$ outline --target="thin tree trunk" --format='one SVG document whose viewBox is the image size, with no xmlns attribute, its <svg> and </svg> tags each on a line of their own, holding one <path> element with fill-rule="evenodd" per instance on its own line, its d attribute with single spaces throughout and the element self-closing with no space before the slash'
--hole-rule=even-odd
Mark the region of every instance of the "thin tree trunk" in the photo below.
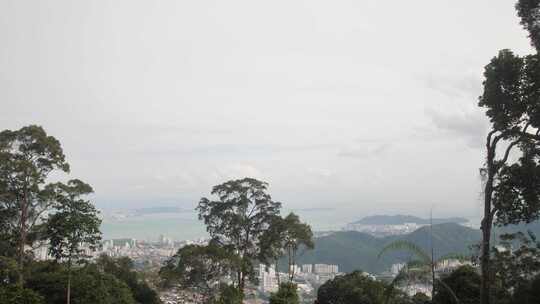
<svg viewBox="0 0 540 304">
<path fill-rule="evenodd" d="M 435 259 L 434 255 L 433 236 L 433 220 L 432 209 L 430 212 L 430 237 L 431 257 L 431 264 L 432 284 L 432 297 L 436 296 L 435 295 L 435 279 L 436 281 L 435 274 Z"/>
<path fill-rule="evenodd" d="M 278 264 L 279 260 L 277 259 L 275 259 L 275 273 L 278 285 L 279 287 L 280 285 L 280 278 L 278 268 Z"/>
<path fill-rule="evenodd" d="M 482 234 L 481 253 L 480 261 L 481 265 L 481 277 L 480 300 L 480 304 L 490 304 L 491 281 L 490 278 L 491 274 L 490 267 L 490 251 L 491 247 L 490 242 L 493 218 L 492 209 L 492 199 L 495 170 L 494 158 L 495 150 L 494 152 L 495 147 L 488 146 L 487 167 L 487 173 L 488 177 L 486 183 L 484 191 L 484 216 L 481 225 Z"/>
<path fill-rule="evenodd" d="M 67 290 L 66 303 L 69 304 L 70 304 L 71 285 L 71 257 L 69 257 L 68 264 L 68 273 Z"/>
<path fill-rule="evenodd" d="M 25 192 L 23 199 L 21 201 L 21 210 L 19 238 L 18 251 L 19 259 L 18 264 L 19 262 L 19 273 L 18 278 L 19 276 L 18 284 L 23 287 L 24 283 L 24 273 L 23 275 L 24 267 L 24 252 L 26 241 L 27 236 L 26 225 L 28 209 L 27 197 Z"/>
</svg>

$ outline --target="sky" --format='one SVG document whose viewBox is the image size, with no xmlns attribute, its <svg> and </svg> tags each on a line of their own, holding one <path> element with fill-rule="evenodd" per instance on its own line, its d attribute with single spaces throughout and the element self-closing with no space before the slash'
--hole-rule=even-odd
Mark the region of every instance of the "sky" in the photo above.
<svg viewBox="0 0 540 304">
<path fill-rule="evenodd" d="M 436 215 L 479 216 L 481 187 L 478 172 L 484 153 L 482 147 L 489 122 L 476 104 L 482 89 L 482 68 L 504 47 L 524 55 L 532 50 L 514 9 L 515 0 L 436 0 L 392 1 L 366 0 L 182 1 L 178 0 L 52 1 L 0 0 L 0 129 L 15 129 L 35 123 L 60 140 L 72 169 L 69 177 L 83 179 L 95 188 L 93 199 L 100 208 L 135 208 L 157 206 L 194 207 L 202 196 L 208 196 L 212 186 L 233 178 L 252 177 L 269 182 L 271 196 L 289 208 L 335 208 L 360 215 L 404 213 L 426 215 L 432 207 Z"/>
</svg>

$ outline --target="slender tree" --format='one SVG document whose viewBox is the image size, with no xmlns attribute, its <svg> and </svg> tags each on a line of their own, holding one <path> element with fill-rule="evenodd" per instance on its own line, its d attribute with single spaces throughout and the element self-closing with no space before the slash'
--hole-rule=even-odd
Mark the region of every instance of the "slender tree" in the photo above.
<svg viewBox="0 0 540 304">
<path fill-rule="evenodd" d="M 283 245 L 288 257 L 288 261 L 289 281 L 292 282 L 295 276 L 296 260 L 300 250 L 305 249 L 313 249 L 314 247 L 313 234 L 309 225 L 301 222 L 298 216 L 291 212 L 284 220 L 286 229 L 285 233 L 285 237 L 283 240 Z"/>
<path fill-rule="evenodd" d="M 14 231 L 13 241 L 17 249 L 17 259 L 20 270 L 19 283 L 22 286 L 24 280 L 23 269 L 25 258 L 25 249 L 27 245 L 32 245 L 35 239 L 34 235 L 43 222 L 46 214 L 54 204 L 51 188 L 46 182 L 47 177 L 54 171 L 69 172 L 69 166 L 66 161 L 59 141 L 53 137 L 48 135 L 40 126 L 31 125 L 15 131 L 7 130 L 0 132 L 0 209 L 16 215 L 3 224 L 11 226 L 9 230 Z"/>
<path fill-rule="evenodd" d="M 482 237 L 480 257 L 481 269 L 481 291 L 480 300 L 482 304 L 490 304 L 492 270 L 490 264 L 492 226 L 495 219 L 502 225 L 531 221 L 537 218 L 540 207 L 539 199 L 540 185 L 538 162 L 538 154 L 540 139 L 540 58 L 538 53 L 521 57 L 516 55 L 509 50 L 502 50 L 485 68 L 484 92 L 479 101 L 479 106 L 485 108 L 491 123 L 491 129 L 486 138 L 486 161 L 481 173 L 484 180 L 484 213 L 481 225 Z M 516 6 L 522 24 L 529 33 L 532 45 L 538 50 L 540 46 L 540 0 L 519 0 Z M 522 155 L 517 161 L 515 155 Z"/>
<path fill-rule="evenodd" d="M 481 171 L 484 182 L 484 210 L 481 224 L 482 238 L 480 257 L 482 278 L 481 289 L 481 304 L 490 304 L 491 270 L 490 266 L 491 238 L 494 221 L 502 225 L 533 221 L 538 218 L 540 207 L 540 169 L 539 165 L 540 129 L 540 58 L 537 54 L 520 57 L 508 50 L 502 50 L 485 68 L 484 92 L 479 101 L 479 106 L 485 108 L 491 123 L 491 129 L 486 138 L 486 162 Z"/>
<path fill-rule="evenodd" d="M 58 261 L 65 260 L 67 264 L 68 275 L 67 280 L 66 303 L 69 304 L 71 300 L 71 275 L 73 262 L 77 262 L 87 257 L 85 249 L 95 250 L 101 238 L 101 233 L 99 229 L 101 222 L 98 216 L 98 212 L 90 202 L 81 198 L 93 192 L 92 188 L 87 184 L 79 180 L 71 180 L 66 184 L 59 183 L 55 185 L 56 190 L 55 195 L 57 203 L 57 212 L 50 217 L 47 223 L 47 235 L 49 239 L 49 252 Z"/>
<path fill-rule="evenodd" d="M 217 196 L 217 201 L 202 197 L 197 208 L 199 212 L 199 219 L 203 220 L 212 239 L 218 245 L 233 251 L 238 255 L 240 262 L 236 270 L 237 288 L 243 293 L 247 279 L 254 279 L 254 262 L 261 254 L 261 237 L 268 228 L 273 218 L 279 214 L 281 204 L 272 200 L 271 196 L 267 192 L 267 183 L 251 178 L 235 179 L 214 187 L 211 194 Z"/>
<path fill-rule="evenodd" d="M 311 228 L 308 224 L 301 222 L 299 217 L 295 213 L 291 213 L 284 218 L 277 216 L 270 222 L 270 226 L 263 234 L 261 238 L 261 255 L 260 260 L 268 264 L 268 260 L 274 260 L 275 266 L 279 284 L 278 261 L 282 256 L 287 256 L 288 274 L 289 281 L 292 282 L 294 278 L 296 261 L 298 255 L 301 250 L 309 250 L 314 248 L 313 234 Z"/>
</svg>

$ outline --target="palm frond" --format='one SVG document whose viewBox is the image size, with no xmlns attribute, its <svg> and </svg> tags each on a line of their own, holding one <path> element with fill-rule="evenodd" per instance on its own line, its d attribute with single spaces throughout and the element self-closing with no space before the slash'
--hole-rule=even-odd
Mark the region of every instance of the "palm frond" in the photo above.
<svg viewBox="0 0 540 304">
<path fill-rule="evenodd" d="M 391 243 L 386 246 L 379 252 L 378 257 L 379 259 L 383 255 L 391 251 L 407 251 L 413 254 L 422 261 L 426 264 L 431 264 L 431 257 L 425 252 L 417 245 L 411 242 L 403 240 L 399 240 Z"/>
<path fill-rule="evenodd" d="M 470 260 L 470 256 L 467 256 L 462 254 L 450 253 L 451 254 L 447 254 L 440 257 L 435 261 L 435 263 L 439 263 L 444 261 L 451 260 L 465 261 Z"/>
</svg>

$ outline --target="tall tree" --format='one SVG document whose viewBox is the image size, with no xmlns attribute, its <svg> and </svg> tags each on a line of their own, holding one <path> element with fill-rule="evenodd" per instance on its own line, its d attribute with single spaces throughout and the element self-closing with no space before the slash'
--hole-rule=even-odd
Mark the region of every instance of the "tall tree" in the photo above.
<svg viewBox="0 0 540 304">
<path fill-rule="evenodd" d="M 313 234 L 311 228 L 308 224 L 301 222 L 299 217 L 295 213 L 291 213 L 284 218 L 277 216 L 273 218 L 268 229 L 261 235 L 261 256 L 259 259 L 267 264 L 269 260 L 275 261 L 276 273 L 279 279 L 278 270 L 278 261 L 282 256 L 287 256 L 288 274 L 289 281 L 293 281 L 295 273 L 296 259 L 300 250 L 314 249 Z"/>
<path fill-rule="evenodd" d="M 486 138 L 486 160 L 481 172 L 484 183 L 484 211 L 481 225 L 482 239 L 480 257 L 482 283 L 481 281 L 481 304 L 490 304 L 491 269 L 490 262 L 492 228 L 495 220 L 500 225 L 514 224 L 522 222 L 530 222 L 538 218 L 540 210 L 540 108 L 540 56 L 536 54 L 523 57 L 518 56 L 509 50 L 502 50 L 485 68 L 484 92 L 479 101 L 479 106 L 484 108 L 491 123 L 491 129 Z"/>
<path fill-rule="evenodd" d="M 272 219 L 279 214 L 281 204 L 272 200 L 271 196 L 267 192 L 268 183 L 251 178 L 246 178 L 237 180 L 232 180 L 213 187 L 211 194 L 216 196 L 218 200 L 213 200 L 203 197 L 198 204 L 199 218 L 204 221 L 208 232 L 215 243 L 225 248 L 229 248 L 239 255 L 240 262 L 236 270 L 237 288 L 243 293 L 247 279 L 254 279 L 254 260 L 260 256 L 261 245 L 260 240 L 264 232 L 269 226 Z"/>
<path fill-rule="evenodd" d="M 16 234 L 13 238 L 17 248 L 17 258 L 20 270 L 19 284 L 23 284 L 23 269 L 25 257 L 25 246 L 32 245 L 33 240 L 30 236 L 42 222 L 43 217 L 54 204 L 50 187 L 46 185 L 46 180 L 50 173 L 54 171 L 69 172 L 69 166 L 66 161 L 59 141 L 53 137 L 48 135 L 40 126 L 31 125 L 15 131 L 7 130 L 0 132 L 0 205 L 2 209 L 7 210 L 16 214 L 15 218 L 11 218 L 7 223 Z"/>
<path fill-rule="evenodd" d="M 99 229 L 101 222 L 98 216 L 98 212 L 93 205 L 88 201 L 81 197 L 93 193 L 91 186 L 79 180 L 70 180 L 67 184 L 57 183 L 55 187 L 56 212 L 48 219 L 46 236 L 49 238 L 49 252 L 57 261 L 66 260 L 68 269 L 66 302 L 69 304 L 71 299 L 71 277 L 72 263 L 88 257 L 85 253 L 86 249 L 95 250 L 101 238 L 101 233 Z"/>
<path fill-rule="evenodd" d="M 112 258 L 103 254 L 96 259 L 97 268 L 106 274 L 112 275 L 122 282 L 126 284 L 131 292 L 136 302 L 142 304 L 160 304 L 161 302 L 157 293 L 150 287 L 145 279 L 140 273 L 136 271 L 133 261 L 128 257 Z"/>
</svg>

